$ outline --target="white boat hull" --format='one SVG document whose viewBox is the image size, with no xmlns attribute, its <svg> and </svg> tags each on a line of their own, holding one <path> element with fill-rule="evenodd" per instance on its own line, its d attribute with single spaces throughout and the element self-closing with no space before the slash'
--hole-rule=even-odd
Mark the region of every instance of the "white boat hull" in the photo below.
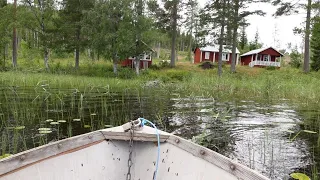
<svg viewBox="0 0 320 180">
<path fill-rule="evenodd" d="M 129 134 L 121 131 L 121 127 L 117 127 L 106 130 L 98 131 L 78 136 L 60 141 L 30 150 L 7 158 L 0 161 L 0 179 L 3 180 L 119 180 L 126 179 L 128 168 L 129 146 L 128 142 Z M 159 180 L 233 180 L 241 179 L 258 180 L 264 180 L 268 179 L 260 174 L 217 153 L 186 140 L 161 131 L 161 147 L 159 167 L 157 178 Z M 144 127 L 143 131 L 135 133 L 132 162 L 134 163 L 131 169 L 132 180 L 149 180 L 153 179 L 157 154 L 157 150 L 156 137 L 151 127 Z"/>
</svg>

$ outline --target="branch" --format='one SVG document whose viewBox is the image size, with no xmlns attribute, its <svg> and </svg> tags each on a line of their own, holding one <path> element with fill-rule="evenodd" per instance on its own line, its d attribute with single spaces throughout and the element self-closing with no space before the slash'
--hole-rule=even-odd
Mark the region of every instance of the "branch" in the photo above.
<svg viewBox="0 0 320 180">
<path fill-rule="evenodd" d="M 31 0 L 24 0 L 29 4 L 30 8 L 35 16 L 40 26 L 41 26 L 42 23 L 41 23 L 40 19 L 36 13 L 31 2 Z"/>
</svg>

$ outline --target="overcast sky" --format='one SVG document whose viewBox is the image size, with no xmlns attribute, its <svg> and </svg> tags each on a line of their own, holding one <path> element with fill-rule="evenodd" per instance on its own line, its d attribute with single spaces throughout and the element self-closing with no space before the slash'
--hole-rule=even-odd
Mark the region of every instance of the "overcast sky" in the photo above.
<svg viewBox="0 0 320 180">
<path fill-rule="evenodd" d="M 287 48 L 287 43 L 292 43 L 293 46 L 298 45 L 299 48 L 301 44 L 301 37 L 293 34 L 293 27 L 300 27 L 305 20 L 305 14 L 303 14 L 288 16 L 279 17 L 277 18 L 271 16 L 275 12 L 276 8 L 270 4 L 262 3 L 258 4 L 252 4 L 249 9 L 253 10 L 258 9 L 262 10 L 267 13 L 264 17 L 254 15 L 247 18 L 247 21 L 251 24 L 246 30 L 249 41 L 254 39 L 255 33 L 258 29 L 260 36 L 260 41 L 266 46 L 278 46 L 274 44 L 274 39 L 275 25 L 277 28 L 277 35 L 276 37 L 279 41 L 280 48 Z M 208 0 L 199 0 L 200 6 L 203 7 Z"/>
</svg>

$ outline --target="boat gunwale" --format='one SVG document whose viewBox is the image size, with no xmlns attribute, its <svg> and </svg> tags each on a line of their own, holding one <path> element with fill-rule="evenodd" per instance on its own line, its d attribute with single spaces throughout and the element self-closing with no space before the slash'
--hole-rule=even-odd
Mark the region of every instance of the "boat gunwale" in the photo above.
<svg viewBox="0 0 320 180">
<path fill-rule="evenodd" d="M 173 135 L 171 135 L 168 140 L 167 142 L 188 152 L 193 155 L 206 161 L 226 171 L 231 174 L 232 174 L 238 178 L 246 180 L 271 180 L 258 172 L 227 157 L 220 154 L 219 153 L 207 148 L 199 145 L 189 140 Z"/>
<path fill-rule="evenodd" d="M 109 129 L 104 129 L 72 137 L 58 141 L 34 148 L 8 157 L 0 160 L 0 178 L 29 166 L 45 160 L 65 154 L 74 152 L 108 140 L 124 140 L 126 141 L 130 139 L 130 133 L 126 132 L 112 131 L 113 127 Z M 185 151 L 212 164 L 241 179 L 256 180 L 268 180 L 270 179 L 253 170 L 235 161 L 216 152 L 185 139 L 159 130 L 160 134 L 160 141 L 169 143 Z M 155 142 L 157 141 L 155 134 L 145 133 L 142 131 L 134 133 L 134 141 Z M 150 128 L 152 127 L 145 126 L 145 128 Z"/>
</svg>

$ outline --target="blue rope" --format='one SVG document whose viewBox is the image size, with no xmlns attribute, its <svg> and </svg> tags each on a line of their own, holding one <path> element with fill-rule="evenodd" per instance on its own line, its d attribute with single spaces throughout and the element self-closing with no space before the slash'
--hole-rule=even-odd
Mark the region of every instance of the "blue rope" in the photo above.
<svg viewBox="0 0 320 180">
<path fill-rule="evenodd" d="M 160 160 L 160 137 L 157 127 L 156 128 L 155 124 L 148 120 L 143 118 L 139 118 L 141 121 L 142 127 L 146 124 L 144 123 L 148 123 L 152 125 L 153 127 L 154 128 L 155 128 L 157 136 L 158 150 L 156 165 L 156 169 L 154 173 L 154 177 L 153 180 L 156 180 L 157 179 L 158 165 L 158 164 Z"/>
</svg>

